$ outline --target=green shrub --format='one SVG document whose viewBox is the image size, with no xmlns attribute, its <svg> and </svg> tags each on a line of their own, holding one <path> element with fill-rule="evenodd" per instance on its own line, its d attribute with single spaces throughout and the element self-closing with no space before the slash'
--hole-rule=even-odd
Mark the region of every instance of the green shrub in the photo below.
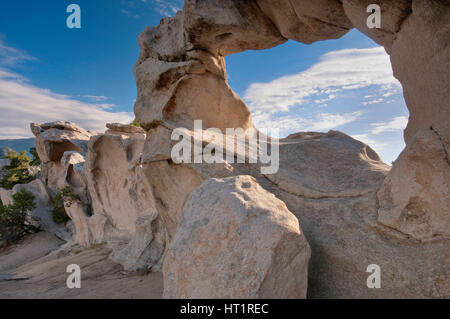
<svg viewBox="0 0 450 319">
<path fill-rule="evenodd" d="M 130 124 L 136 126 L 137 127 L 141 127 L 141 126 L 137 120 L 138 119 L 134 119 L 132 123 Z"/>
<path fill-rule="evenodd" d="M 34 147 L 32 148 L 30 148 L 30 153 L 33 157 L 33 158 L 30 163 L 31 166 L 39 166 L 41 165 L 41 161 L 37 152 L 36 148 Z"/>
<path fill-rule="evenodd" d="M 31 161 L 30 157 L 28 156 L 26 151 L 22 151 L 21 153 L 15 152 L 17 151 L 13 151 L 9 153 L 8 153 L 7 157 L 10 161 L 9 169 L 28 169 L 29 166 Z"/>
<path fill-rule="evenodd" d="M 32 181 L 35 177 L 31 176 L 27 170 L 17 169 L 12 170 L 8 169 L 8 173 L 1 179 L 0 183 L 0 187 L 10 190 L 16 185 L 19 184 L 26 184 Z"/>
<path fill-rule="evenodd" d="M 52 217 L 55 222 L 59 224 L 66 224 L 70 219 L 66 212 L 65 208 L 72 205 L 74 200 L 78 200 L 79 199 L 73 192 L 69 187 L 64 187 L 53 199 L 53 204 Z"/>
<path fill-rule="evenodd" d="M 28 169 L 30 165 L 31 160 L 25 151 L 19 153 L 15 151 L 12 151 L 7 154 L 6 158 L 10 159 L 10 165 L 5 169 L 9 172 L 0 180 L 0 187 L 10 190 L 17 184 L 26 184 L 32 181 L 34 177 L 30 175 Z"/>
<path fill-rule="evenodd" d="M 0 240 L 4 240 L 8 243 L 16 242 L 25 236 L 39 231 L 39 228 L 32 225 L 27 214 L 37 207 L 34 202 L 35 196 L 31 193 L 25 190 L 22 190 L 13 195 L 13 205 L 4 206 L 0 201 Z"/>
</svg>

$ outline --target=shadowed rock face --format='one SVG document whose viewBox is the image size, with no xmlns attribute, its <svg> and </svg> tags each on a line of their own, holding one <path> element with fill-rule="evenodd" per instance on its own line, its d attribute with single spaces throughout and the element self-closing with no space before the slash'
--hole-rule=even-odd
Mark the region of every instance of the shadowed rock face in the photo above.
<svg viewBox="0 0 450 319">
<path fill-rule="evenodd" d="M 141 54 L 135 68 L 138 91 L 135 114 L 146 133 L 119 125 L 109 125 L 107 134 L 90 136 L 68 124 L 36 125 L 31 127 L 39 139 L 38 152 L 43 155 L 45 180 L 50 189 L 62 181 L 75 187 L 82 200 L 71 211 L 81 243 L 105 241 L 113 248 L 112 257 L 130 269 L 159 268 L 164 261 L 165 297 L 219 297 L 304 297 L 307 285 L 309 298 L 393 298 L 450 297 L 448 259 L 450 243 L 449 224 L 449 120 L 449 27 L 450 2 L 443 0 L 426 0 L 378 1 L 382 9 L 382 29 L 367 29 L 367 1 L 345 0 L 308 1 L 304 0 L 224 0 L 216 1 L 186 0 L 184 8 L 175 17 L 163 19 L 158 27 L 148 28 L 139 36 Z M 203 120 L 203 128 L 253 128 L 250 110 L 228 85 L 224 59 L 225 55 L 253 49 L 268 49 L 291 39 L 307 43 L 340 37 L 353 27 L 357 28 L 383 46 L 390 53 L 395 75 L 403 85 L 410 114 L 410 122 L 405 134 L 407 147 L 391 170 L 370 147 L 339 132 L 295 134 L 285 139 L 268 141 L 280 148 L 280 170 L 275 174 L 261 174 L 259 164 L 236 164 L 225 162 L 213 164 L 175 164 L 171 159 L 172 131 L 183 126 L 187 135 L 193 136 L 193 120 Z M 85 148 L 71 140 L 71 135 L 81 135 L 90 141 L 84 169 L 74 169 L 82 163 L 75 158 L 59 160 L 75 147 Z M 369 264 L 378 264 L 382 271 L 382 289 L 368 289 L 366 268 Z M 251 271 L 241 259 L 243 250 L 256 268 L 254 274 L 230 286 L 227 279 L 234 274 L 238 277 Z M 211 230 L 227 228 L 236 233 L 234 241 Z M 249 188 L 237 186 L 244 176 L 252 176 Z M 268 245 L 274 254 L 267 257 L 261 249 Z M 272 216 L 284 216 L 290 223 L 280 223 Z M 310 243 L 311 257 L 309 270 L 305 267 Z M 275 283 L 290 286 L 286 291 L 278 291 Z M 219 290 L 211 290 L 210 282 L 218 282 Z M 296 220 L 305 234 L 292 227 Z M 265 230 L 272 234 L 276 228 L 278 235 L 265 237 Z M 236 232 L 240 227 L 248 227 L 249 232 Z M 217 252 L 234 258 L 224 260 Z M 288 256 L 303 256 L 290 262 Z"/>
</svg>

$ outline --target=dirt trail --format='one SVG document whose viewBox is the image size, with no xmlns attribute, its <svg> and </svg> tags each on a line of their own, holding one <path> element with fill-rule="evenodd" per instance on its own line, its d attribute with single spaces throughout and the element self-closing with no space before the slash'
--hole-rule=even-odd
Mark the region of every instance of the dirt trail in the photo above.
<svg viewBox="0 0 450 319">
<path fill-rule="evenodd" d="M 162 297 L 163 281 L 161 273 L 153 273 L 143 276 L 123 271 L 121 266 L 108 259 L 110 250 L 101 245 L 94 246 L 90 248 L 83 248 L 76 245 L 65 244 L 60 240 L 51 234 L 43 232 L 28 237 L 16 245 L 7 248 L 0 251 L 0 298 L 31 298 L 35 299 L 60 298 L 84 298 L 89 299 L 94 298 L 107 299 L 111 298 L 138 299 L 158 299 Z M 70 274 L 66 272 L 67 265 L 76 264 L 81 267 L 81 289 L 67 289 L 66 281 Z"/>
</svg>

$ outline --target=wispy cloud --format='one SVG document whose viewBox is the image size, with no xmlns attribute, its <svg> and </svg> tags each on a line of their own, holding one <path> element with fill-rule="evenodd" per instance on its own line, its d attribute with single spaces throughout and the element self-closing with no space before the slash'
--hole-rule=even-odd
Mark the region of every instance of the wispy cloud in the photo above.
<svg viewBox="0 0 450 319">
<path fill-rule="evenodd" d="M 103 104 L 96 104 L 84 103 L 68 96 L 54 93 L 49 90 L 39 88 L 28 83 L 24 78 L 19 75 L 0 69 L 0 139 L 6 139 L 30 137 L 29 123 L 34 122 L 47 122 L 57 120 L 66 120 L 74 122 L 86 129 L 100 131 L 104 131 L 106 122 L 117 122 L 128 123 L 132 121 L 133 115 L 127 112 L 120 112 L 118 113 L 108 112 Z"/>
<path fill-rule="evenodd" d="M 387 122 L 376 123 L 370 124 L 375 127 L 374 128 L 371 132 L 373 134 L 378 134 L 386 132 L 401 131 L 405 129 L 407 125 L 408 121 L 408 117 L 404 116 L 400 116 L 392 119 L 391 121 Z"/>
<path fill-rule="evenodd" d="M 131 10 L 127 9 L 123 9 L 122 8 L 121 13 L 131 18 L 138 19 L 142 18 L 141 17 L 141 15 L 137 13 L 135 13 Z"/>
<path fill-rule="evenodd" d="M 133 115 L 127 112 L 120 112 L 118 113 L 108 112 L 102 104 L 96 104 L 84 103 L 68 96 L 54 93 L 49 90 L 39 88 L 28 83 L 19 75 L 0 69 L 0 139 L 6 139 L 30 137 L 29 123 L 34 122 L 47 122 L 57 120 L 66 120 L 74 122 L 86 129 L 100 131 L 104 131 L 106 122 L 117 122 L 128 123 L 132 121 Z"/>
<path fill-rule="evenodd" d="M 36 58 L 31 56 L 24 51 L 9 46 L 5 43 L 4 36 L 0 35 L 0 65 L 7 67 L 11 67 L 16 66 L 24 62 L 29 61 L 33 61 L 37 60 Z"/>
<path fill-rule="evenodd" d="M 143 16 L 142 14 L 143 10 L 151 9 L 162 17 L 174 16 L 178 11 L 182 9 L 183 4 L 183 0 L 127 0 L 121 0 L 124 7 L 121 11 L 121 13 L 131 18 L 139 19 Z"/>
<path fill-rule="evenodd" d="M 86 95 L 83 95 L 82 97 L 93 100 L 95 102 L 100 102 L 108 100 L 109 99 L 105 96 Z"/>
<path fill-rule="evenodd" d="M 29 83 L 26 78 L 10 69 L 28 61 L 33 61 L 37 60 L 26 52 L 7 45 L 1 36 L 0 39 L 0 138 L 5 139 L 30 137 L 29 122 L 45 122 L 57 120 L 66 120 L 73 121 L 87 129 L 103 131 L 106 122 L 128 122 L 132 120 L 132 114 L 124 112 L 119 113 L 107 112 L 115 105 L 111 104 L 99 103 L 106 101 L 107 97 L 90 95 L 85 97 L 97 103 L 85 103 L 66 95 L 56 94 L 48 90 L 37 87 Z"/>
<path fill-rule="evenodd" d="M 291 133 L 303 131 L 328 131 L 355 121 L 365 112 L 362 111 L 339 114 L 333 114 L 320 112 L 311 117 L 306 117 L 287 115 L 277 117 L 273 117 L 268 113 L 257 113 L 253 118 L 257 127 L 262 128 L 278 128 L 280 132 L 280 136 L 285 136 Z"/>
<path fill-rule="evenodd" d="M 354 138 L 366 144 L 371 146 L 375 151 L 379 152 L 383 152 L 386 148 L 389 145 L 386 143 L 384 143 L 373 137 L 368 134 L 355 134 L 351 136 Z"/>
<path fill-rule="evenodd" d="M 167 16 L 174 16 L 177 12 L 177 11 L 181 10 L 184 1 L 180 0 L 166 1 L 168 0 L 158 0 L 150 1 L 146 0 L 142 0 L 140 1 L 148 2 L 152 3 L 154 10 L 162 16 L 166 17 Z"/>
<path fill-rule="evenodd" d="M 363 49 L 349 49 L 330 52 L 320 57 L 319 61 L 307 69 L 296 74 L 284 76 L 267 83 L 254 83 L 250 85 L 244 95 L 244 99 L 248 104 L 252 112 L 255 124 L 258 128 L 279 128 L 281 137 L 300 131 L 326 131 L 333 129 L 347 130 L 353 137 L 370 145 L 387 161 L 393 161 L 404 146 L 401 132 L 405 127 L 408 120 L 407 116 L 396 116 L 392 107 L 387 114 L 377 113 L 376 108 L 386 111 L 386 105 L 395 101 L 401 104 L 401 84 L 394 78 L 389 58 L 382 47 Z M 372 116 L 378 120 L 371 120 Z"/>
<path fill-rule="evenodd" d="M 244 98 L 252 111 L 256 127 L 279 127 L 283 136 L 299 130 L 324 131 L 336 128 L 357 121 L 365 112 L 361 110 L 340 113 L 322 112 L 316 107 L 327 107 L 326 103 L 336 99 L 346 91 L 357 90 L 373 86 L 378 86 L 379 94 L 391 95 L 401 91 L 400 83 L 394 78 L 389 59 L 382 47 L 363 49 L 348 49 L 330 52 L 322 56 L 319 61 L 308 69 L 299 73 L 282 77 L 267 83 L 252 83 L 245 93 Z M 384 98 L 373 95 L 368 95 L 364 98 L 372 100 L 361 102 L 360 107 L 383 102 Z M 298 112 L 293 112 L 293 108 L 303 107 L 307 105 L 315 109 L 315 114 L 307 116 Z"/>
<path fill-rule="evenodd" d="M 387 90 L 393 87 L 401 88 L 399 82 L 394 78 L 388 56 L 382 47 L 363 49 L 347 49 L 328 53 L 322 56 L 319 62 L 307 70 L 294 75 L 285 76 L 267 83 L 255 83 L 249 86 L 244 97 L 253 111 L 261 111 L 273 113 L 289 111 L 292 107 L 307 102 L 310 97 L 332 91 L 337 92 L 358 89 L 375 85 L 381 85 Z"/>
<path fill-rule="evenodd" d="M 107 111 L 113 108 L 114 104 L 99 103 L 107 101 L 107 97 L 98 95 L 92 95 L 78 96 L 94 101 L 90 103 L 86 103 L 69 96 L 55 93 L 47 89 L 40 88 L 30 83 L 27 78 L 10 69 L 14 68 L 23 63 L 38 60 L 24 51 L 8 46 L 0 35 L 0 139 L 24 138 L 32 136 L 29 127 L 30 122 L 48 122 L 58 120 L 66 120 L 74 122 L 88 130 L 104 131 L 106 122 L 118 122 L 129 123 L 133 118 L 133 114 L 126 112 L 115 113 Z"/>
</svg>

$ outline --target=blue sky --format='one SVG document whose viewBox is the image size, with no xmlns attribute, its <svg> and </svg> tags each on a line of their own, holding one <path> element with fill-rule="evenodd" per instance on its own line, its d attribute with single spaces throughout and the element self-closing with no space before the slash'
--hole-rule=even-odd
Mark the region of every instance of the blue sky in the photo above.
<svg viewBox="0 0 450 319">
<path fill-rule="evenodd" d="M 139 54 L 137 36 L 147 26 L 157 25 L 162 17 L 174 14 L 182 5 L 182 1 L 144 0 L 79 0 L 65 1 L 57 0 L 24 1 L 3 0 L 0 15 L 0 138 L 18 138 L 31 136 L 27 124 L 32 121 L 71 120 L 88 129 L 103 130 L 105 122 L 126 122 L 133 118 L 133 106 L 136 95 L 136 87 L 132 69 Z M 230 86 L 247 102 L 252 111 L 256 125 L 261 128 L 278 127 L 282 135 L 308 130 L 318 131 L 339 130 L 368 143 L 389 163 L 395 159 L 404 146 L 402 132 L 406 124 L 408 113 L 402 94 L 401 86 L 393 77 L 387 54 L 372 41 L 354 29 L 341 39 L 306 45 L 291 41 L 270 50 L 244 52 L 227 57 L 227 68 Z M 82 30 L 66 28 L 66 7 L 72 3 L 78 3 L 82 10 Z"/>
</svg>

